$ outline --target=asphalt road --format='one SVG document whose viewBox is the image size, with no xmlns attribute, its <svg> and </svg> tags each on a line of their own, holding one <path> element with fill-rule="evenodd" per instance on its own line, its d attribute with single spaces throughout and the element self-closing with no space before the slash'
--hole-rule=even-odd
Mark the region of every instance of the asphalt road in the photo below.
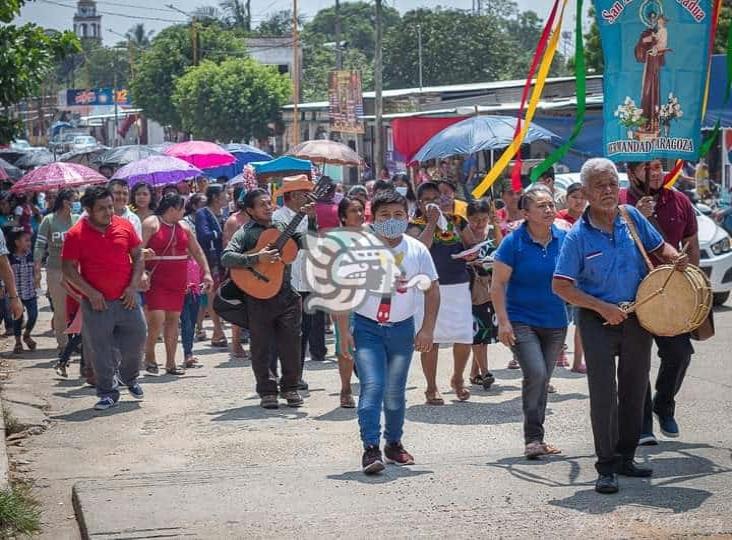
<svg viewBox="0 0 732 540">
<path fill-rule="evenodd" d="M 43 506 L 43 538 L 76 538 L 80 536 L 74 504 L 86 530 L 94 538 L 192 537 L 196 538 L 437 536 L 603 538 L 732 535 L 732 433 L 729 412 L 732 408 L 732 304 L 717 310 L 717 337 L 699 344 L 678 402 L 681 438 L 639 451 L 639 460 L 654 467 L 653 479 L 623 479 L 619 495 L 599 496 L 591 489 L 595 477 L 586 378 L 558 368 L 553 381 L 559 392 L 549 397 L 546 439 L 563 449 L 563 455 L 537 462 L 523 460 L 520 372 L 505 369 L 510 353 L 500 345 L 490 346 L 489 361 L 498 381 L 490 391 L 475 388 L 471 401 L 459 404 L 448 390 L 451 359 L 447 350 L 441 351 L 440 380 L 448 404 L 442 407 L 424 406 L 424 384 L 417 356 L 410 372 L 404 445 L 415 455 L 417 465 L 400 469 L 389 467 L 381 477 L 367 478 L 359 472 L 361 452 L 355 411 L 338 408 L 338 376 L 335 362 L 307 363 L 305 377 L 312 387 L 303 409 L 260 410 L 249 365 L 200 343 L 195 350 L 205 365 L 180 378 L 164 375 L 143 377 L 145 399 L 140 403 L 125 395 L 120 406 L 103 414 L 92 411 L 94 392 L 75 379 L 59 380 L 52 371 L 50 335 L 40 338 L 40 350 L 18 361 L 13 386 L 37 394 L 49 402 L 52 424 L 46 432 L 26 440 L 17 457 L 24 459 Z M 48 312 L 44 312 L 38 328 L 47 329 Z"/>
</svg>

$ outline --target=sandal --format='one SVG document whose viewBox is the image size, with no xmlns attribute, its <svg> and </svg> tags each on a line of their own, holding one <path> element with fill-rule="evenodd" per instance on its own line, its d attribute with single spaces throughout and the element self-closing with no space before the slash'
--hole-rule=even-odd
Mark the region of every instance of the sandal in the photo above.
<svg viewBox="0 0 732 540">
<path fill-rule="evenodd" d="M 491 386 L 495 381 L 495 377 L 494 376 L 491 372 L 487 372 L 483 377 L 482 384 L 484 390 L 489 390 Z"/>
<path fill-rule="evenodd" d="M 476 375 L 469 378 L 470 383 L 477 386 L 482 386 L 484 383 L 483 377 L 479 374 Z"/>
<path fill-rule="evenodd" d="M 23 347 L 21 343 L 19 342 L 17 342 L 14 347 L 13 352 L 15 354 L 22 354 L 23 352 Z"/>
<path fill-rule="evenodd" d="M 575 368 L 573 367 L 571 370 L 571 372 L 582 374 L 586 374 L 587 372 L 587 368 L 585 364 L 581 364 L 579 367 Z"/>
<path fill-rule="evenodd" d="M 340 407 L 349 409 L 356 407 L 355 401 L 351 392 L 346 393 L 340 392 Z"/>
<path fill-rule="evenodd" d="M 231 356 L 236 359 L 243 359 L 247 358 L 247 354 L 245 350 L 241 347 L 237 350 L 235 349 L 231 351 Z"/>
<path fill-rule="evenodd" d="M 561 454 L 561 450 L 558 448 L 550 444 L 546 443 L 541 443 L 543 447 L 545 455 L 552 455 Z"/>
<path fill-rule="evenodd" d="M 444 405 L 444 400 L 437 390 L 433 392 L 425 391 L 426 405 L 439 406 Z"/>
<path fill-rule="evenodd" d="M 180 376 L 185 375 L 185 370 L 182 369 L 176 366 L 177 367 L 171 368 L 166 368 L 165 370 L 168 375 Z"/>
<path fill-rule="evenodd" d="M 207 335 L 205 331 L 201 330 L 202 331 L 197 332 L 195 336 L 195 340 L 198 341 L 203 341 L 207 340 Z"/>
<path fill-rule="evenodd" d="M 186 369 L 193 368 L 202 367 L 197 357 L 193 356 L 185 360 L 184 364 Z"/>
<path fill-rule="evenodd" d="M 520 369 L 520 366 L 517 359 L 515 357 L 513 358 L 512 358 L 507 367 L 507 369 Z"/>
<path fill-rule="evenodd" d="M 23 340 L 27 346 L 30 351 L 35 351 L 37 346 L 37 343 L 32 339 L 30 335 L 27 334 L 23 336 Z"/>
<path fill-rule="evenodd" d="M 151 374 L 158 374 L 159 372 L 159 364 L 155 363 L 147 363 L 145 367 L 146 372 L 150 373 Z"/>
<path fill-rule="evenodd" d="M 459 401 L 467 401 L 470 397 L 470 390 L 464 386 L 464 383 L 461 379 L 459 385 L 455 383 L 454 378 L 451 382 L 451 387 L 458 397 Z"/>
<path fill-rule="evenodd" d="M 211 346 L 217 348 L 224 348 L 228 347 L 228 342 L 225 336 L 218 339 L 212 339 L 211 342 Z"/>
<path fill-rule="evenodd" d="M 534 441 L 525 445 L 524 456 L 528 459 L 532 460 L 537 459 L 541 456 L 546 454 L 545 446 L 542 442 Z"/>
</svg>

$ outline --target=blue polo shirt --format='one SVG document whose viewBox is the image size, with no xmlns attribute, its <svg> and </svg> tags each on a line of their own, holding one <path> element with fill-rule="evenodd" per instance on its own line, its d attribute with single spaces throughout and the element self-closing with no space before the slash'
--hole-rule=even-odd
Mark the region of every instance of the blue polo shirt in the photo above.
<svg viewBox="0 0 732 540">
<path fill-rule="evenodd" d="M 635 243 L 626 224 L 619 213 L 614 221 L 613 234 L 596 228 L 590 221 L 588 208 L 582 217 L 566 235 L 555 273 L 556 278 L 573 281 L 580 290 L 592 296 L 613 304 L 634 301 L 640 283 L 648 271 L 642 256 Z M 664 240 L 658 232 L 644 216 L 635 207 L 624 205 L 633 220 L 644 248 L 650 253 L 662 247 Z"/>
<path fill-rule="evenodd" d="M 568 325 L 567 315 L 564 302 L 552 292 L 552 279 L 566 232 L 552 226 L 552 239 L 546 248 L 532 239 L 528 231 L 527 224 L 523 223 L 519 228 L 512 232 L 503 239 L 494 255 L 495 259 L 511 267 L 512 271 L 507 287 L 506 297 L 508 318 L 513 323 L 517 322 L 540 328 L 562 328 Z"/>
</svg>

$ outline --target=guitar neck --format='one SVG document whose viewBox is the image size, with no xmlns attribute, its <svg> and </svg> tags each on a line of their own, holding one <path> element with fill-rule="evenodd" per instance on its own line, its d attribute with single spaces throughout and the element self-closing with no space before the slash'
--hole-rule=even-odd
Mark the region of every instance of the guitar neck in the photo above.
<svg viewBox="0 0 732 540">
<path fill-rule="evenodd" d="M 282 232 L 275 243 L 275 249 L 280 250 L 284 247 L 285 243 L 293 236 L 302 220 L 305 216 L 305 212 L 298 212 L 293 218 L 287 226 Z"/>
</svg>

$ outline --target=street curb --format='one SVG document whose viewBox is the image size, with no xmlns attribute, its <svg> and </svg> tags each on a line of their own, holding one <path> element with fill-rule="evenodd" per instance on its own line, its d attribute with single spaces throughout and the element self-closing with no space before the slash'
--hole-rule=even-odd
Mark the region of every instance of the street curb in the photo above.
<svg viewBox="0 0 732 540">
<path fill-rule="evenodd" d="M 4 421 L 4 414 L 2 414 L 2 410 L 0 410 L 0 436 L 2 439 L 0 442 L 0 490 L 5 490 L 9 488 L 9 462 L 7 454 L 6 435 Z M 2 409 L 3 402 L 0 391 L 0 409 Z"/>
</svg>

